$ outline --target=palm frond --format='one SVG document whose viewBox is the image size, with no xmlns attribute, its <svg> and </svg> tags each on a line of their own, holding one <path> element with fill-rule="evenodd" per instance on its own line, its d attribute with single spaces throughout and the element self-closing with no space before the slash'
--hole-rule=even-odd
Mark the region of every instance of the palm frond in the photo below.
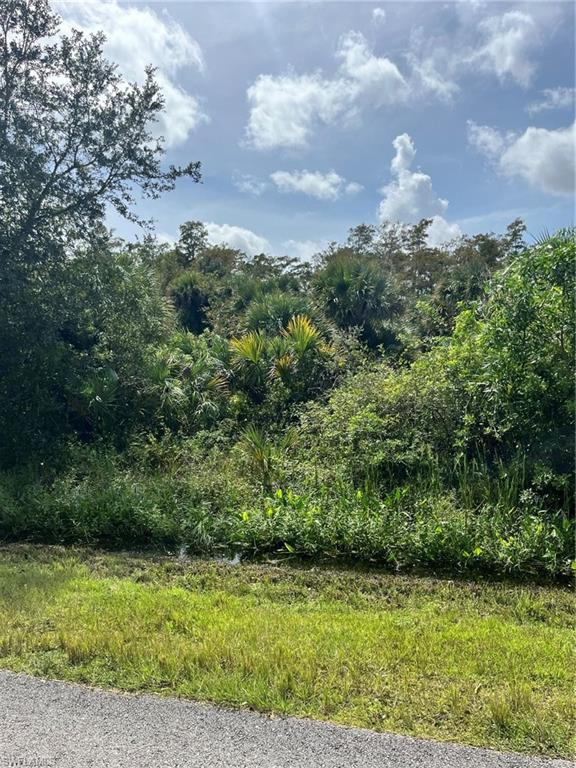
<svg viewBox="0 0 576 768">
<path fill-rule="evenodd" d="M 239 338 L 233 338 L 230 342 L 230 349 L 236 355 L 238 359 L 257 364 L 262 360 L 265 351 L 266 341 L 264 334 L 258 331 L 252 331 Z"/>
<path fill-rule="evenodd" d="M 284 336 L 289 340 L 295 351 L 300 356 L 304 355 L 309 349 L 317 347 L 321 342 L 321 337 L 318 331 L 307 317 L 303 315 L 295 315 L 289 322 L 286 328 L 283 332 Z"/>
<path fill-rule="evenodd" d="M 271 367 L 270 372 L 271 378 L 280 378 L 281 380 L 285 381 L 294 370 L 294 359 L 291 354 L 287 353 L 279 357 L 275 358 Z"/>
</svg>

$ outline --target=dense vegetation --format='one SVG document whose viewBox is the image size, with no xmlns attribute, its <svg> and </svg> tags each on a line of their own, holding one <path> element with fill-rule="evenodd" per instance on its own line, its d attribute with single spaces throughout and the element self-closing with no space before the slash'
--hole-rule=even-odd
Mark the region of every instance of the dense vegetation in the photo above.
<svg viewBox="0 0 576 768">
<path fill-rule="evenodd" d="M 152 71 L 143 86 L 127 85 L 102 55 L 102 39 L 73 33 L 57 44 L 45 42 L 59 24 L 43 0 L 9 0 L 0 11 L 0 493 L 0 534 L 4 539 L 93 544 L 109 547 L 187 547 L 195 553 L 218 549 L 338 556 L 375 561 L 393 568 L 412 566 L 567 576 L 573 554 L 574 316 L 574 232 L 564 231 L 527 246 L 522 221 L 514 221 L 503 235 L 465 236 L 438 249 L 428 246 L 426 219 L 416 226 L 362 224 L 307 263 L 265 254 L 252 257 L 210 241 L 201 222 L 184 222 L 176 245 L 160 245 L 151 234 L 132 244 L 115 239 L 103 224 L 107 205 L 134 220 L 134 189 L 154 196 L 173 186 L 182 174 L 199 180 L 199 163 L 162 170 L 162 143 L 150 130 L 163 104 Z"/>
</svg>

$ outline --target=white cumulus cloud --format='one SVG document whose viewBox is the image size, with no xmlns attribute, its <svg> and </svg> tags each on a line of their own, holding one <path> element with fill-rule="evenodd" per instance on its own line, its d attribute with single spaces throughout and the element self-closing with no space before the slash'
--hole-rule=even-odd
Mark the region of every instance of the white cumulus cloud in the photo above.
<svg viewBox="0 0 576 768">
<path fill-rule="evenodd" d="M 380 220 L 388 220 L 414 223 L 423 218 L 444 213 L 448 206 L 448 201 L 437 196 L 432 187 L 432 180 L 430 176 L 419 171 L 413 171 L 410 167 L 415 157 L 416 152 L 413 141 L 409 135 L 405 133 L 396 137 L 393 142 L 396 153 L 391 163 L 391 170 L 396 179 L 382 188 L 383 199 L 380 204 L 379 211 Z"/>
<path fill-rule="evenodd" d="M 395 104 L 405 100 L 409 93 L 408 84 L 396 65 L 389 58 L 376 56 L 370 49 L 365 37 L 360 32 L 349 32 L 341 38 L 336 56 L 341 62 L 341 73 L 349 79 L 346 83 L 351 99 L 356 99 L 366 95 L 375 106 Z"/>
<path fill-rule="evenodd" d="M 279 191 L 287 193 L 301 193 L 322 200 L 336 200 L 343 194 L 355 194 L 363 188 L 355 182 L 346 183 L 346 180 L 334 171 L 329 172 L 324 174 L 320 172 L 311 172 L 307 170 L 290 172 L 286 171 L 277 171 L 271 174 L 271 178 Z"/>
<path fill-rule="evenodd" d="M 532 15 L 518 10 L 510 10 L 499 16 L 490 17 L 480 22 L 480 30 L 484 37 L 483 43 L 472 55 L 469 60 L 472 65 L 480 67 L 484 71 L 495 74 L 501 81 L 512 79 L 525 88 L 529 86 L 536 68 L 533 51 L 541 43 L 537 25 Z"/>
<path fill-rule="evenodd" d="M 432 222 L 427 233 L 427 240 L 429 245 L 433 247 L 438 247 L 462 236 L 462 231 L 459 225 L 454 222 L 448 222 L 441 216 L 436 215 L 432 217 Z"/>
<path fill-rule="evenodd" d="M 320 127 L 359 119 L 364 110 L 418 103 L 429 98 L 449 104 L 461 90 L 460 79 L 476 72 L 493 74 L 503 83 L 512 81 L 525 88 L 529 86 L 536 70 L 535 52 L 542 42 L 541 30 L 534 14 L 519 10 L 509 10 L 501 14 L 489 16 L 474 23 L 475 41 L 470 34 L 470 24 L 454 38 L 444 35 L 439 38 L 433 37 L 423 28 L 415 28 L 411 34 L 403 72 L 389 57 L 376 54 L 363 34 L 351 30 L 340 38 L 335 54 L 338 65 L 331 76 L 319 71 L 299 75 L 291 71 L 280 75 L 260 74 L 246 91 L 250 110 L 246 133 L 247 144 L 259 150 L 306 146 L 315 130 Z M 373 12 L 373 19 L 383 19 L 377 7 Z"/>
<path fill-rule="evenodd" d="M 250 112 L 247 133 L 249 143 L 255 148 L 264 150 L 282 147 L 294 147 L 307 145 L 312 129 L 319 123 L 329 124 L 349 107 L 349 94 L 339 88 L 338 82 L 327 80 L 317 73 L 299 76 L 290 74 L 280 76 L 260 75 L 248 89 L 247 95 L 250 106 Z"/>
<path fill-rule="evenodd" d="M 520 135 L 509 133 L 505 135 L 487 126 L 479 126 L 469 120 L 468 125 L 468 140 L 473 147 L 488 158 L 503 176 L 522 178 L 534 187 L 554 195 L 573 195 L 575 187 L 576 122 L 570 127 L 552 130 L 541 128 L 529 127 Z"/>
<path fill-rule="evenodd" d="M 525 108 L 531 114 L 536 114 L 543 111 L 568 108 L 574 108 L 576 93 L 576 89 L 572 87 L 556 87 L 558 88 L 544 89 L 542 92 L 542 96 L 540 100 L 532 102 Z"/>
<path fill-rule="evenodd" d="M 299 240 L 287 240 L 282 243 L 282 250 L 289 256 L 304 261 L 311 261 L 314 256 L 324 250 L 328 246 L 328 241 L 318 240 L 308 240 L 300 241 Z"/>
<path fill-rule="evenodd" d="M 373 9 L 372 14 L 372 20 L 376 23 L 383 23 L 386 18 L 386 9 L 379 7 Z"/>
<path fill-rule="evenodd" d="M 416 150 L 413 142 L 411 138 L 408 134 L 404 133 L 396 137 L 393 142 L 393 146 L 395 150 L 395 154 L 391 162 L 391 171 L 398 176 L 402 171 L 407 171 L 411 165 L 416 155 Z"/>
<path fill-rule="evenodd" d="M 301 147 L 307 144 L 314 129 L 319 125 L 330 125 L 337 119 L 344 120 L 353 115 L 367 102 L 376 107 L 404 102 L 410 96 L 408 83 L 395 64 L 389 58 L 376 56 L 370 49 L 364 36 L 357 32 L 349 32 L 341 37 L 336 54 L 340 65 L 334 77 L 326 77 L 320 72 L 298 75 L 292 72 L 278 76 L 261 74 L 247 90 L 250 112 L 246 132 L 248 144 L 257 149 L 265 150 L 281 147 Z"/>
<path fill-rule="evenodd" d="M 418 170 L 414 171 L 411 167 L 416 155 L 416 149 L 410 136 L 405 133 L 396 137 L 393 142 L 395 153 L 391 163 L 391 171 L 396 179 L 382 188 L 383 198 L 379 206 L 378 215 L 380 222 L 395 221 L 414 224 L 425 218 L 432 218 L 432 224 L 429 231 L 429 244 L 437 245 L 460 235 L 461 231 L 457 224 L 447 222 L 443 216 L 448 207 L 448 201 L 438 196 L 434 190 L 430 176 Z"/>
<path fill-rule="evenodd" d="M 178 85 L 174 77 L 183 69 L 193 69 L 200 72 L 204 69 L 203 55 L 199 45 L 182 26 L 165 14 L 161 16 L 148 7 L 132 7 L 121 4 L 116 0 L 93 0 L 88 3 L 57 3 L 56 8 L 63 20 L 63 32 L 75 28 L 88 33 L 103 31 L 106 37 L 105 53 L 108 58 L 119 66 L 121 72 L 128 80 L 139 82 L 143 80 L 145 67 L 150 64 L 157 68 L 156 77 L 165 98 L 165 111 L 161 117 L 157 132 L 165 137 L 168 146 L 184 143 L 193 129 L 208 119 L 198 100 Z"/>
<path fill-rule="evenodd" d="M 250 174 L 236 174 L 233 178 L 233 185 L 240 191 L 255 196 L 260 196 L 268 187 L 268 183 Z"/>
<path fill-rule="evenodd" d="M 208 239 L 211 244 L 218 245 L 222 244 L 242 251 L 251 256 L 264 252 L 270 251 L 270 244 L 268 240 L 248 229 L 233 225 L 225 224 L 219 224 L 212 222 L 203 222 L 208 234 Z"/>
</svg>

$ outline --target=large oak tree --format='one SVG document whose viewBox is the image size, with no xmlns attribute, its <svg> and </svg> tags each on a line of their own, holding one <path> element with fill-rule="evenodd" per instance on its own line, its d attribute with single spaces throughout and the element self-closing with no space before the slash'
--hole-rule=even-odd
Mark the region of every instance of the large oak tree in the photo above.
<svg viewBox="0 0 576 768">
<path fill-rule="evenodd" d="M 108 237 L 103 225 L 107 209 L 112 208 L 131 221 L 143 223 L 135 207 L 137 193 L 153 198 L 172 188 L 179 177 L 200 178 L 200 163 L 165 167 L 163 141 L 154 133 L 164 102 L 152 68 L 145 70 L 141 84 L 127 82 L 103 53 L 104 35 L 85 35 L 78 31 L 62 34 L 60 18 L 52 12 L 46 0 L 4 0 L 0 5 L 0 434 L 0 450 L 12 454 L 17 446 L 45 441 L 48 431 L 59 431 L 65 412 L 62 387 L 69 344 L 62 336 L 62 327 L 70 324 L 67 286 L 75 251 L 97 241 L 99 249 Z"/>
</svg>

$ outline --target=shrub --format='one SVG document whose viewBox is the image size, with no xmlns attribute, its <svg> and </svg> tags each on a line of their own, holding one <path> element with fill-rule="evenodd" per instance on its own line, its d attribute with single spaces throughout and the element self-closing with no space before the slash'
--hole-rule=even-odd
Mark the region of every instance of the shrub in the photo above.
<svg viewBox="0 0 576 768">
<path fill-rule="evenodd" d="M 236 516 L 230 537 L 235 548 L 258 552 L 281 552 L 307 556 L 328 556 L 375 563 L 396 569 L 409 568 L 565 577 L 570 575 L 573 551 L 574 523 L 563 515 L 546 515 L 529 504 L 512 509 L 489 505 L 470 511 L 459 506 L 455 494 L 431 495 L 400 487 L 381 498 L 342 484 L 336 492 L 321 491 L 298 494 L 280 489 L 257 506 L 244 507 Z"/>
</svg>

